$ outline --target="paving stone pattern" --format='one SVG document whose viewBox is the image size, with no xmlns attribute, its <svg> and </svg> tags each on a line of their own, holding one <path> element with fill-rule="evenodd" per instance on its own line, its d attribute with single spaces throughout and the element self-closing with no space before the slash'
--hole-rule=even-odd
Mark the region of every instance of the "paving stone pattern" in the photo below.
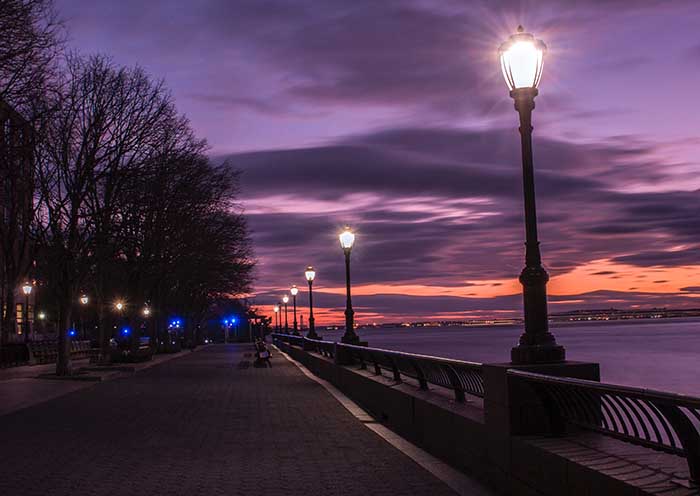
<svg viewBox="0 0 700 496">
<path fill-rule="evenodd" d="M 447 486 L 361 424 L 319 385 L 278 354 L 272 357 L 273 368 L 242 367 L 242 362 L 251 362 L 249 345 L 213 346 L 126 377 L 106 382 L 0 417 L 0 496 L 56 495 L 228 495 L 441 495 L 454 494 Z"/>
</svg>

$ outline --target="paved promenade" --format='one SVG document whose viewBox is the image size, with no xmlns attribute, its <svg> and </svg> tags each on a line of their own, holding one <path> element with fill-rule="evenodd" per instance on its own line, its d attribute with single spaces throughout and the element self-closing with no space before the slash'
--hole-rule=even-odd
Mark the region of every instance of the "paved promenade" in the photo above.
<svg viewBox="0 0 700 496">
<path fill-rule="evenodd" d="M 252 368 L 251 347 L 247 345 L 212 346 L 125 377 L 104 382 L 0 417 L 0 493 L 4 496 L 59 495 L 334 495 L 449 495 L 453 490 L 367 428 L 324 389 L 275 352 L 272 369 Z"/>
</svg>

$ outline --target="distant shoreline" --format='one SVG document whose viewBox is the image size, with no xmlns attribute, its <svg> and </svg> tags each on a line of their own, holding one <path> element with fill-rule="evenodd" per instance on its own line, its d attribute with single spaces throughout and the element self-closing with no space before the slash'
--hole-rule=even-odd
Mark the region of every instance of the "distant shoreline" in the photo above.
<svg viewBox="0 0 700 496">
<path fill-rule="evenodd" d="M 631 324 L 660 323 L 685 319 L 690 320 L 700 320 L 700 309 L 678 310 L 664 309 L 641 310 L 637 311 L 611 309 L 607 311 L 596 310 L 588 311 L 579 311 L 549 315 L 549 322 L 554 327 L 574 325 L 603 324 Z M 467 321 L 432 321 L 373 324 L 361 324 L 356 328 L 368 330 L 376 329 L 417 328 L 481 328 L 522 326 L 524 320 L 519 319 L 490 319 Z M 319 328 L 329 331 L 344 329 L 344 325 L 332 325 Z"/>
</svg>

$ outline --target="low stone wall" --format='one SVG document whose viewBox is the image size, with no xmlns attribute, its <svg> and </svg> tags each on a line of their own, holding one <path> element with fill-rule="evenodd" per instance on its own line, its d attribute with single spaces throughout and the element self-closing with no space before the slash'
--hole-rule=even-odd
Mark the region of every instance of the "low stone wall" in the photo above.
<svg viewBox="0 0 700 496">
<path fill-rule="evenodd" d="M 332 359 L 277 341 L 277 346 L 316 375 L 331 383 L 393 431 L 458 469 L 481 479 L 504 494 L 554 496 L 569 494 L 628 495 L 655 494 L 619 477 L 595 471 L 567 454 L 577 449 L 561 450 L 562 442 L 557 441 L 559 450 L 547 449 L 547 438 L 541 434 L 548 431 L 544 414 L 529 386 L 510 379 L 506 373 L 512 364 L 484 364 L 485 398 L 469 398 L 466 403 L 455 403 L 452 393 L 436 387 L 427 392 L 410 383 L 397 383 L 390 377 L 376 375 L 356 367 L 338 365 Z M 599 380 L 598 364 L 568 362 L 563 364 L 519 367 L 530 371 L 555 375 Z"/>
</svg>

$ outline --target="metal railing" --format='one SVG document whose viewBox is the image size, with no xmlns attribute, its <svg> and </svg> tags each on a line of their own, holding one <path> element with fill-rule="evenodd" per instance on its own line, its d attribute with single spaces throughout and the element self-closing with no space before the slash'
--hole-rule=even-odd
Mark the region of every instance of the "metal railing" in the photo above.
<svg viewBox="0 0 700 496">
<path fill-rule="evenodd" d="M 327 341 L 305 338 L 304 342 L 307 347 L 326 357 L 334 359 L 336 351 L 336 343 Z"/>
<path fill-rule="evenodd" d="M 273 333 L 272 335 L 273 339 L 276 339 L 286 343 L 291 344 L 298 346 L 303 346 L 304 336 L 297 336 L 289 334 Z"/>
<path fill-rule="evenodd" d="M 700 398 L 653 390 L 600 383 L 587 380 L 555 377 L 509 369 L 508 374 L 531 385 L 547 410 L 553 435 L 561 435 L 566 432 L 568 424 L 595 431 L 630 443 L 681 456 L 687 459 L 691 480 L 700 481 Z"/>
<path fill-rule="evenodd" d="M 360 364 L 361 369 L 366 369 L 368 365 L 372 366 L 375 374 L 381 375 L 383 370 L 390 372 L 395 381 L 400 382 L 403 376 L 415 379 L 423 390 L 428 390 L 428 383 L 452 390 L 457 402 L 464 402 L 467 394 L 481 398 L 484 396 L 484 383 L 481 363 L 469 362 L 416 354 L 359 346 L 327 341 L 312 340 L 298 336 L 279 334 L 273 334 L 273 338 L 297 346 L 302 346 L 306 344 L 306 348 L 334 359 L 336 352 L 343 352 Z"/>
</svg>

